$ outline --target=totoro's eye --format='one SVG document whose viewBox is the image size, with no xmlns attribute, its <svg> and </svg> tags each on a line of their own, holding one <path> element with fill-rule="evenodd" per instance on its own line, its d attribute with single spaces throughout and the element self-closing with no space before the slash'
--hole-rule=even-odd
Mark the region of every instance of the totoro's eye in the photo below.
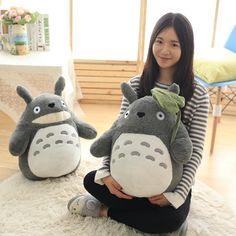
<svg viewBox="0 0 236 236">
<path fill-rule="evenodd" d="M 161 111 L 157 112 L 156 116 L 158 120 L 164 120 L 165 116 L 166 115 L 162 112 Z"/>
<path fill-rule="evenodd" d="M 129 111 L 126 111 L 124 115 L 124 118 L 127 118 L 129 114 Z"/>
<path fill-rule="evenodd" d="M 35 114 L 39 114 L 41 109 L 39 108 L 41 107 L 38 106 L 34 107 L 33 111 Z"/>
<path fill-rule="evenodd" d="M 61 103 L 63 107 L 66 107 L 66 105 L 64 101 L 62 100 L 61 99 Z"/>
</svg>

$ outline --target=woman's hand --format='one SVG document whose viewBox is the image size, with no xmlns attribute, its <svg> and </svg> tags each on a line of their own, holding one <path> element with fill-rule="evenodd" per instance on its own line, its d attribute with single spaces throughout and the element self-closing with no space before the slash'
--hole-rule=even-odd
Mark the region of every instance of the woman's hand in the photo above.
<svg viewBox="0 0 236 236">
<path fill-rule="evenodd" d="M 163 194 L 158 195 L 154 196 L 153 196 L 147 199 L 153 204 L 155 204 L 161 206 L 159 207 L 163 207 L 166 206 L 171 205 L 169 201 L 167 200 Z"/>
<path fill-rule="evenodd" d="M 106 185 L 110 192 L 112 194 L 118 197 L 118 198 L 131 199 L 132 199 L 132 196 L 130 196 L 122 192 L 122 188 L 115 180 L 110 174 L 109 176 L 102 178 L 103 183 Z"/>
</svg>

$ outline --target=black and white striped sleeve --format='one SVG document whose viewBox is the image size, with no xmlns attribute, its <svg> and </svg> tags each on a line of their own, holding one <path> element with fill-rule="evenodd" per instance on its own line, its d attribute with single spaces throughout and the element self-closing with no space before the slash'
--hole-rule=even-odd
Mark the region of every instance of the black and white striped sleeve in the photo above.
<svg viewBox="0 0 236 236">
<path fill-rule="evenodd" d="M 209 97 L 206 89 L 201 86 L 196 84 L 194 93 L 191 99 L 186 105 L 184 112 L 184 117 L 185 125 L 188 131 L 191 140 L 193 145 L 193 150 L 192 155 L 190 159 L 184 166 L 183 175 L 181 180 L 173 192 L 164 193 L 165 196 L 172 205 L 177 208 L 183 204 L 191 188 L 194 183 L 195 176 L 197 169 L 201 162 L 203 150 L 205 139 L 205 135 L 207 127 L 208 112 L 209 106 Z"/>
</svg>

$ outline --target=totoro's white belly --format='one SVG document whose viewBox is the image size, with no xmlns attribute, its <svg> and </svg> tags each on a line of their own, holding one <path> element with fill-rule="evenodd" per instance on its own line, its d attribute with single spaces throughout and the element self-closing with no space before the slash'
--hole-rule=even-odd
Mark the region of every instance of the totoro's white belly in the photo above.
<svg viewBox="0 0 236 236">
<path fill-rule="evenodd" d="M 172 180 L 172 165 L 169 153 L 165 145 L 157 136 L 150 135 L 126 133 L 120 135 L 113 145 L 111 160 L 111 174 L 122 187 L 124 192 L 133 196 L 140 197 L 150 197 L 164 192 L 170 184 Z"/>
<path fill-rule="evenodd" d="M 52 126 L 38 130 L 33 139 L 31 145 L 29 149 L 28 158 L 28 162 L 30 170 L 38 177 L 56 177 L 61 176 L 67 174 L 71 172 L 76 168 L 79 163 L 80 159 L 80 144 L 78 135 L 76 131 L 73 126 L 66 124 L 62 124 L 60 125 Z"/>
</svg>

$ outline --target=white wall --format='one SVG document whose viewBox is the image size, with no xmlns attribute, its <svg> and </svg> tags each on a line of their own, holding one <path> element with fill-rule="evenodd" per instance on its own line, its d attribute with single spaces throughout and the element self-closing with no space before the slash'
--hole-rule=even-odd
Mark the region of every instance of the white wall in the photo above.
<svg viewBox="0 0 236 236">
<path fill-rule="evenodd" d="M 140 5 L 140 0 L 74 0 L 73 6 L 74 20 L 74 36 L 73 41 L 74 57 L 81 59 L 116 60 L 137 60 Z M 151 32 L 155 24 L 159 17 L 167 12 L 180 12 L 187 16 L 192 24 L 194 30 L 195 40 L 195 50 L 201 50 L 211 46 L 216 0 L 147 0 L 147 20 L 145 44 L 145 56 L 147 49 Z M 2 9 L 13 5 L 17 6 L 21 6 L 44 13 L 50 14 L 50 31 L 52 50 L 63 50 L 69 46 L 69 0 L 2 0 Z M 223 47 L 224 44 L 229 34 L 236 22 L 235 12 L 236 4 L 236 0 L 220 0 L 220 6 L 215 44 L 216 47 Z"/>
<path fill-rule="evenodd" d="M 213 29 L 214 15 L 214 8 L 216 0 L 177 0 L 179 1 L 171 0 L 148 0 L 148 4 L 147 19 L 148 20 L 147 25 L 146 42 L 147 44 L 152 30 L 157 20 L 163 15 L 168 12 L 178 12 L 184 14 L 188 18 L 192 25 L 194 33 L 195 43 L 195 49 L 207 47 L 211 46 L 211 41 Z"/>
<path fill-rule="evenodd" d="M 139 12 L 140 0 L 74 0 L 74 14 L 75 18 L 74 29 L 74 56 L 80 59 L 104 59 L 111 60 L 115 59 L 130 60 L 137 60 Z M 211 47 L 215 12 L 216 0 L 147 0 L 147 19 L 145 45 L 145 56 L 146 54 L 151 32 L 156 22 L 160 16 L 168 12 L 179 12 L 184 14 L 190 21 L 193 27 L 195 39 L 195 51 L 202 50 Z M 236 0 L 220 0 L 220 7 L 215 44 L 216 47 L 223 47 L 226 40 L 236 21 L 235 13 L 236 5 Z"/>
<path fill-rule="evenodd" d="M 236 25 L 236 1 L 234 0 L 222 0 L 220 1 L 219 10 L 219 14 L 217 26 L 216 37 L 215 45 L 216 47 L 220 47 L 224 45 L 228 37 L 232 30 L 234 25 Z"/>
<path fill-rule="evenodd" d="M 139 16 L 140 6 L 139 8 L 140 0 L 74 0 L 73 6 L 74 12 L 74 37 L 73 41 L 74 57 L 89 59 L 112 60 L 136 60 L 137 56 L 139 25 Z"/>
</svg>

